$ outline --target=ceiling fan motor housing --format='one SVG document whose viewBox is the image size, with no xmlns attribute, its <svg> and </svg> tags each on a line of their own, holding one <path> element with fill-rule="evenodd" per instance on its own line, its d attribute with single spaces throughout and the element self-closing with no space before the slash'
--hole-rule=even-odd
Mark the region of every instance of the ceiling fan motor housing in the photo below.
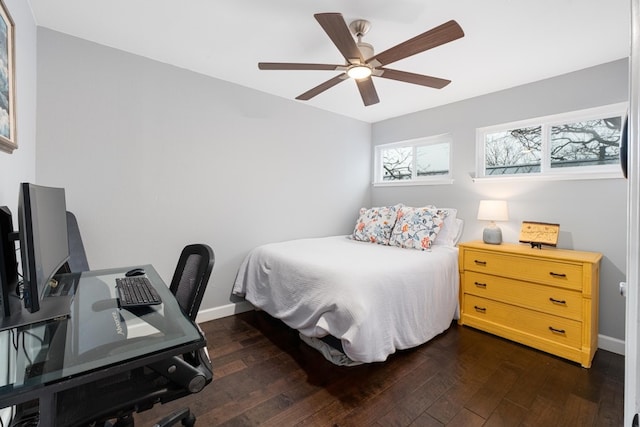
<svg viewBox="0 0 640 427">
<path fill-rule="evenodd" d="M 359 41 L 356 44 L 361 53 L 364 58 L 364 59 L 368 59 L 374 56 L 374 50 L 372 45 L 368 43 Z"/>
<path fill-rule="evenodd" d="M 373 57 L 374 53 L 373 46 L 368 43 L 362 42 L 361 38 L 370 30 L 371 26 L 370 22 L 366 20 L 361 19 L 352 21 L 349 25 L 349 28 L 352 34 L 358 39 L 356 44 L 365 59 Z"/>
</svg>

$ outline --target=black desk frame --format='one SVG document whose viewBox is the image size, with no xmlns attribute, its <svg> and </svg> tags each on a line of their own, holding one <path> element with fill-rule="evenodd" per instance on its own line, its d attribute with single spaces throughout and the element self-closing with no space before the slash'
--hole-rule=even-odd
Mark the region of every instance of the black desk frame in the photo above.
<svg viewBox="0 0 640 427">
<path fill-rule="evenodd" d="M 4 408 L 38 399 L 40 416 L 39 427 L 51 427 L 55 426 L 57 415 L 57 397 L 59 393 L 98 380 L 110 377 L 168 359 L 172 357 L 195 351 L 206 346 L 206 339 L 199 332 L 200 340 L 190 342 L 146 354 L 114 364 L 100 367 L 91 371 L 81 373 L 70 377 L 32 386 L 21 387 L 3 394 L 0 387 L 0 408 Z M 167 286 L 162 283 L 157 283 L 159 278 L 156 274 L 157 280 L 153 280 L 154 286 Z M 168 296 L 173 297 L 170 293 L 162 293 L 163 302 Z M 144 266 L 147 270 L 153 268 L 150 266 Z M 128 269 L 117 269 L 124 272 Z M 198 330 L 197 326 L 193 325 L 194 329 Z M 113 274 L 114 269 L 108 271 Z"/>
</svg>

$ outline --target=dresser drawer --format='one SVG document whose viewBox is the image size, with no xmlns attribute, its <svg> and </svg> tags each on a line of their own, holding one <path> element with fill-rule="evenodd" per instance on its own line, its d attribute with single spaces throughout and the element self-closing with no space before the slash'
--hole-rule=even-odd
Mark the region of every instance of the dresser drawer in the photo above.
<svg viewBox="0 0 640 427">
<path fill-rule="evenodd" d="M 472 271 L 544 284 L 578 290 L 582 290 L 583 270 L 582 264 L 576 264 L 551 260 L 540 259 L 467 249 L 464 254 L 463 267 L 465 271 Z"/>
<path fill-rule="evenodd" d="M 463 292 L 520 306 L 540 311 L 554 315 L 578 320 L 582 320 L 582 296 L 580 292 L 563 288 L 539 285 L 527 282 L 522 282 L 506 278 L 469 271 L 464 274 L 463 287 Z"/>
<path fill-rule="evenodd" d="M 575 348 L 581 348 L 582 322 L 551 315 L 471 295 L 466 295 L 464 305 L 465 316 L 493 323 L 506 331 L 510 329 L 526 333 L 541 339 L 561 344 Z"/>
</svg>

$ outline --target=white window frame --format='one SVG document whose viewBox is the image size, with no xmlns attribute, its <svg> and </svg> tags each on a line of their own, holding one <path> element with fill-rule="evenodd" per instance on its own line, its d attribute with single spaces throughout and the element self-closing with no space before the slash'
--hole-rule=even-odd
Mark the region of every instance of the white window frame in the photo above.
<svg viewBox="0 0 640 427">
<path fill-rule="evenodd" d="M 550 152 L 550 142 L 551 128 L 555 125 L 621 115 L 623 122 L 628 110 L 628 104 L 624 102 L 604 106 L 513 122 L 485 127 L 476 129 L 476 175 L 473 181 L 496 181 L 508 179 L 529 180 L 564 180 L 624 178 L 619 164 L 555 168 L 551 169 Z M 540 172 L 534 173 L 505 174 L 499 175 L 485 175 L 485 141 L 486 135 L 498 132 L 541 125 L 542 143 Z"/>
<path fill-rule="evenodd" d="M 438 135 L 379 145 L 375 146 L 374 154 L 373 177 L 373 186 L 399 186 L 422 185 L 434 185 L 453 184 L 452 173 L 452 169 L 453 149 L 452 138 L 450 134 L 441 134 Z M 420 177 L 416 177 L 417 169 L 415 166 L 416 158 L 416 148 L 421 147 L 439 144 L 447 143 L 449 147 L 448 169 L 448 173 L 443 175 Z M 382 162 L 381 152 L 386 149 L 400 148 L 409 147 L 413 149 L 413 165 L 412 170 L 414 175 L 413 179 L 387 181 L 383 181 Z"/>
</svg>

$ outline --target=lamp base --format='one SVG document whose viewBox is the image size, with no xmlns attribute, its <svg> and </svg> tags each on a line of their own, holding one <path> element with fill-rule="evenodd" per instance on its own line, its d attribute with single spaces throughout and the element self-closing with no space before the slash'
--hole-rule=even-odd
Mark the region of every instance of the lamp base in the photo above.
<svg viewBox="0 0 640 427">
<path fill-rule="evenodd" d="M 490 227 L 484 228 L 483 233 L 483 242 L 489 244 L 493 244 L 498 245 L 502 243 L 502 233 L 500 228 L 496 226 L 494 227 Z"/>
</svg>

